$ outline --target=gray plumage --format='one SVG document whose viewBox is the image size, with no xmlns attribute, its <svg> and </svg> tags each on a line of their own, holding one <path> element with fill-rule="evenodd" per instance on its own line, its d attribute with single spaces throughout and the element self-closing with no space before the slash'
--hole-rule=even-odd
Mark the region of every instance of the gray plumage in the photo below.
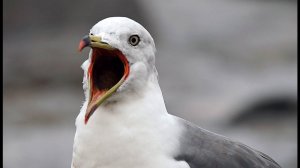
<svg viewBox="0 0 300 168">
<path fill-rule="evenodd" d="M 200 128 L 197 126 L 189 122 L 182 119 L 178 118 L 185 128 L 184 132 L 180 138 L 180 152 L 175 157 L 176 160 L 183 160 L 187 162 L 191 168 L 280 168 L 280 165 L 268 156 L 241 143 L 233 141 L 227 138 Z"/>
<path fill-rule="evenodd" d="M 159 85 L 155 65 L 155 45 L 153 39 L 148 31 L 138 23 L 130 19 L 122 17 L 111 17 L 98 22 L 90 31 L 90 35 L 85 37 L 80 43 L 79 50 L 86 46 L 91 45 L 90 58 L 83 63 L 84 75 L 84 87 L 86 100 L 76 120 L 76 134 L 74 140 L 72 168 L 118 168 L 122 167 L 129 168 L 264 168 L 279 168 L 280 166 L 268 156 L 246 146 L 200 128 L 188 122 L 168 114 Z M 111 69 L 107 70 L 95 68 L 99 61 L 99 57 L 114 57 L 118 56 L 124 67 L 124 71 L 115 72 Z M 102 85 L 98 85 L 95 79 L 105 76 L 104 80 L 112 80 L 108 77 L 117 74 L 122 76 L 118 83 L 110 82 L 112 86 L 101 90 Z M 141 40 L 138 45 L 128 42 L 134 36 Z M 118 61 L 107 61 L 108 65 L 114 67 Z M 99 71 L 106 75 L 97 75 Z"/>
</svg>

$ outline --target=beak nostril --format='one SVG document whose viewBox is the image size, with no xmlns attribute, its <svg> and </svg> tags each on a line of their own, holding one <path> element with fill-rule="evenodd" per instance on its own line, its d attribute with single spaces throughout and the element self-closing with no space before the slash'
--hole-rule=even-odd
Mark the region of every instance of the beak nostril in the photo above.
<svg viewBox="0 0 300 168">
<path fill-rule="evenodd" d="M 102 44 L 109 44 L 107 42 L 103 42 L 101 41 Z"/>
</svg>

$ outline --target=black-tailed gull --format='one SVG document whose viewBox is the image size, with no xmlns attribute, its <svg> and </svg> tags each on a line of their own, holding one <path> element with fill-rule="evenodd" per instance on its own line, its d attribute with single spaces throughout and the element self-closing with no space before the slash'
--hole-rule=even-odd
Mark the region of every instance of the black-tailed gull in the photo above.
<svg viewBox="0 0 300 168">
<path fill-rule="evenodd" d="M 76 120 L 76 132 L 74 140 L 72 167 L 77 168 L 279 168 L 280 166 L 268 156 L 245 145 L 208 131 L 182 119 L 168 114 L 157 78 L 157 73 L 155 65 L 155 46 L 154 41 L 148 31 L 138 23 L 125 17 L 112 17 L 103 20 L 94 25 L 87 36 L 80 42 L 79 51 L 88 46 L 91 47 L 88 59 L 82 65 L 84 72 L 83 86 L 85 94 L 85 101 Z"/>
</svg>

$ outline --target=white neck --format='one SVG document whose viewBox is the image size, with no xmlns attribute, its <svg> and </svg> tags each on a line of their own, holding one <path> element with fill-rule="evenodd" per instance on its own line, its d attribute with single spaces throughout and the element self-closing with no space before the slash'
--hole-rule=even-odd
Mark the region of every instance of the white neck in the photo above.
<svg viewBox="0 0 300 168">
<path fill-rule="evenodd" d="M 148 78 L 148 82 L 141 88 L 137 91 L 122 91 L 122 93 L 116 93 L 117 95 L 113 95 L 113 97 L 108 99 L 107 102 L 102 104 L 98 108 L 91 117 L 87 125 L 91 125 L 100 123 L 105 118 L 109 117 L 118 118 L 118 116 L 128 117 L 133 114 L 139 117 L 147 117 L 156 115 L 160 116 L 163 114 L 167 114 L 167 112 L 161 90 L 158 83 L 156 76 L 153 75 Z M 85 114 L 87 106 L 87 100 L 82 107 L 80 113 L 78 117 Z M 83 122 L 83 118 L 82 121 L 78 118 L 76 122 L 79 124 Z"/>
<path fill-rule="evenodd" d="M 76 120 L 76 126 L 77 128 L 74 142 L 73 161 L 74 167 L 99 167 L 112 168 L 127 167 L 138 168 L 142 164 L 146 168 L 160 167 L 169 168 L 176 168 L 174 159 L 168 157 L 177 151 L 178 142 L 176 140 L 180 134 L 181 130 L 176 123 L 176 120 L 167 113 L 161 91 L 155 76 L 149 78 L 148 82 L 140 92 L 142 94 L 127 95 L 127 98 L 114 104 L 114 103 L 109 104 L 99 107 L 91 117 L 86 126 L 84 123 L 84 118 L 87 102 L 85 102 Z M 160 142 L 167 142 L 167 144 L 163 144 Z M 140 164 L 135 163 L 140 162 Z"/>
</svg>

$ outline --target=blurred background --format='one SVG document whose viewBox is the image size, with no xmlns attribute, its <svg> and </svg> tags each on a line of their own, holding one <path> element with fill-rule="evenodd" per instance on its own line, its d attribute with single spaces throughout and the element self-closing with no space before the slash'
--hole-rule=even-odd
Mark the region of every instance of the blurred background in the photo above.
<svg viewBox="0 0 300 168">
<path fill-rule="evenodd" d="M 242 142 L 271 156 L 284 168 L 297 168 L 297 162 L 297 46 L 297 0 L 190 0 L 182 1 L 138 0 L 126 1 L 120 0 L 60 1 L 30 0 L 24 1 L 4 0 L 4 96 L 4 168 L 27 167 L 36 168 L 71 167 L 72 149 L 75 127 L 74 123 L 84 99 L 82 88 L 82 71 L 80 66 L 87 57 L 88 49 L 79 54 L 77 48 L 79 41 L 95 23 L 109 16 L 127 16 L 141 23 L 154 37 L 158 51 L 156 61 L 161 87 L 169 113 L 176 115 L 193 122 L 202 127 Z"/>
</svg>

